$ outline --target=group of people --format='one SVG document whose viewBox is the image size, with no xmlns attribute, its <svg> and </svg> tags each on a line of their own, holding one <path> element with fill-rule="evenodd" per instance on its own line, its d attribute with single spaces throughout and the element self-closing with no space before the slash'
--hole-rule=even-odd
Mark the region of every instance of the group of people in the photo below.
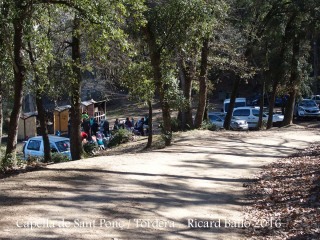
<svg viewBox="0 0 320 240">
<path fill-rule="evenodd" d="M 84 112 L 82 115 L 82 122 L 81 127 L 82 129 L 81 134 L 82 140 L 84 143 L 88 141 L 92 141 L 96 142 L 100 146 L 104 145 L 103 139 L 109 136 L 110 134 L 109 126 L 109 122 L 105 118 L 104 120 L 100 122 L 100 126 L 96 119 L 92 117 L 90 118 L 87 113 L 88 112 Z"/>
<path fill-rule="evenodd" d="M 148 117 L 145 118 L 143 117 L 139 120 L 136 122 L 132 117 L 131 120 L 127 117 L 125 121 L 119 121 L 119 119 L 117 118 L 114 123 L 113 129 L 116 130 L 121 129 L 119 128 L 126 129 L 133 132 L 135 134 L 143 136 L 145 135 L 145 131 L 143 130 L 146 130 L 147 135 L 148 133 L 148 127 L 149 121 Z"/>
<path fill-rule="evenodd" d="M 128 116 L 125 121 L 119 121 L 119 119 L 116 119 L 114 125 L 113 129 L 116 130 L 121 129 L 119 128 L 130 130 L 128 131 L 133 131 L 135 134 L 144 136 L 145 134 L 144 130 L 146 129 L 146 133 L 148 134 L 148 117 L 146 118 L 142 117 L 141 119 L 136 122 L 135 121 L 132 117 L 130 121 L 130 119 Z"/>
<path fill-rule="evenodd" d="M 93 141 L 101 144 L 102 146 L 103 139 L 110 136 L 110 128 L 109 123 L 106 119 L 102 120 L 99 125 L 96 119 L 92 117 L 90 118 L 86 111 L 82 113 L 81 135 L 83 142 Z M 148 117 L 144 118 L 143 116 L 140 120 L 136 121 L 132 118 L 127 117 L 125 120 L 120 121 L 117 118 L 114 123 L 113 130 L 126 129 L 133 132 L 134 134 L 143 136 L 148 133 Z"/>
</svg>

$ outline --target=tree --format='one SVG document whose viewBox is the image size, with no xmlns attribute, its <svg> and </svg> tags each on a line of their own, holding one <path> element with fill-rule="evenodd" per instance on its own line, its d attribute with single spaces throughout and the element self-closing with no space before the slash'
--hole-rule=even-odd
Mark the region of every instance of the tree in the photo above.
<svg viewBox="0 0 320 240">
<path fill-rule="evenodd" d="M 0 144 L 1 146 L 3 131 L 3 108 L 4 104 L 3 103 L 4 99 L 9 99 L 10 93 L 7 86 L 10 85 L 10 80 L 12 77 L 12 72 L 10 66 L 11 57 L 9 53 L 11 52 L 9 50 L 12 46 L 5 43 L 12 42 L 9 34 L 10 30 L 8 25 L 9 11 L 10 6 L 8 1 L 1 1 L 0 4 Z"/>
<path fill-rule="evenodd" d="M 131 98 L 148 104 L 148 128 L 149 126 L 148 133 L 148 140 L 146 148 L 150 148 L 152 144 L 153 136 L 153 130 L 152 126 L 153 122 L 152 117 L 152 104 L 155 92 L 155 87 L 154 82 L 152 79 L 152 69 L 149 62 L 142 60 L 137 61 L 137 58 L 136 61 L 131 63 L 128 69 L 125 73 L 123 80 L 123 84 L 129 91 Z"/>
<path fill-rule="evenodd" d="M 26 3 L 22 1 L 14 1 L 13 5 L 11 6 L 12 10 L 13 40 L 13 61 L 12 63 L 14 75 L 14 98 L 13 107 L 10 118 L 10 124 L 8 132 L 8 138 L 5 156 L 7 159 L 11 158 L 15 162 L 16 154 L 17 134 L 18 124 L 22 103 L 23 89 L 23 85 L 25 81 L 26 77 L 26 70 L 25 61 L 23 55 L 23 47 L 24 45 L 23 40 L 24 30 L 24 26 L 26 19 L 30 19 L 31 13 L 30 4 Z"/>
<path fill-rule="evenodd" d="M 32 28 L 27 28 L 32 21 L 34 9 L 38 9 L 42 6 L 47 6 L 52 4 L 56 6 L 63 6 L 69 11 L 62 20 L 67 20 L 71 13 L 78 14 L 74 21 L 74 32 L 71 44 L 73 53 L 72 58 L 74 60 L 70 66 L 72 78 L 77 77 L 78 80 L 72 83 L 72 105 L 73 107 L 71 116 L 74 118 L 72 122 L 74 125 L 73 136 L 71 142 L 76 143 L 71 148 L 77 148 L 70 151 L 76 156 L 72 159 L 78 159 L 81 154 L 81 150 L 79 129 L 80 115 L 78 113 L 80 101 L 77 100 L 80 94 L 81 72 L 83 68 L 80 65 L 81 54 L 79 50 L 81 33 L 80 33 L 82 22 L 87 26 L 91 26 L 90 30 L 98 30 L 92 26 L 100 26 L 101 39 L 109 39 L 113 38 L 124 39 L 125 35 L 119 35 L 119 30 L 129 8 L 138 9 L 140 1 L 111 2 L 101 1 L 90 2 L 83 0 L 72 1 L 48 0 L 38 0 L 34 1 L 28 0 L 23 1 L 13 1 L 10 7 L 10 15 L 13 19 L 7 22 L 13 25 L 13 59 L 12 64 L 14 72 L 14 95 L 13 108 L 10 119 L 10 126 L 8 134 L 8 141 L 6 151 L 6 157 L 15 159 L 15 151 L 17 140 L 17 128 L 22 104 L 23 88 L 29 70 L 26 65 L 24 54 L 26 44 L 24 36 L 27 36 Z M 108 45 L 108 41 L 104 41 L 104 45 Z M 62 11 L 62 7 L 58 10 Z"/>
</svg>

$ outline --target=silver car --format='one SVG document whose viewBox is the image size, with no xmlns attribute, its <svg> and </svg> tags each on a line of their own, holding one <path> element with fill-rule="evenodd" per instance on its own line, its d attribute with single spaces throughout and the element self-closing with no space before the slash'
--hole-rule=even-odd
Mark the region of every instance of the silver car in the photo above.
<svg viewBox="0 0 320 240">
<path fill-rule="evenodd" d="M 296 107 L 295 105 L 294 116 L 298 118 L 302 118 L 309 117 L 307 118 L 313 117 L 320 118 L 320 111 L 318 106 L 314 100 L 308 99 L 304 99 L 297 103 Z"/>
<path fill-rule="evenodd" d="M 232 117 L 230 127 L 233 130 L 248 130 L 248 124 L 246 120 L 242 120 L 236 117 Z M 223 128 L 225 118 L 225 114 L 210 114 L 209 112 L 209 119 L 211 123 L 215 125 L 219 128 Z"/>
</svg>

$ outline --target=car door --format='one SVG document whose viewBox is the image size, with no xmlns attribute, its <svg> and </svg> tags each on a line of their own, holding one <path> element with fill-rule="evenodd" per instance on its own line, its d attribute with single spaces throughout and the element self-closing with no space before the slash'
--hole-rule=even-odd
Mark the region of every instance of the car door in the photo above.
<svg viewBox="0 0 320 240">
<path fill-rule="evenodd" d="M 210 122 L 219 128 L 223 128 L 223 123 L 224 123 L 223 119 L 218 116 L 214 115 L 209 115 Z"/>
<path fill-rule="evenodd" d="M 252 127 L 257 127 L 257 126 L 259 119 L 259 112 L 261 112 L 257 109 L 252 109 L 252 113 L 249 118 L 252 125 Z"/>
<path fill-rule="evenodd" d="M 40 140 L 34 140 L 30 139 L 27 143 L 26 147 L 25 148 L 25 158 L 28 158 L 29 156 L 36 157 L 42 157 L 43 155 L 43 150 L 42 141 Z"/>
</svg>

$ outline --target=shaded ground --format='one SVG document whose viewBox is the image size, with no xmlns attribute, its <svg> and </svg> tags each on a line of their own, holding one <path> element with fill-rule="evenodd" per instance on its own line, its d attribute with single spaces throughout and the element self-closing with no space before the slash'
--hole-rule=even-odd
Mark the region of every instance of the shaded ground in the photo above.
<svg viewBox="0 0 320 240">
<path fill-rule="evenodd" d="M 292 156 L 280 159 L 275 163 L 266 166 L 260 176 L 258 181 L 248 185 L 248 191 L 252 199 L 253 206 L 248 209 L 248 219 L 262 219 L 269 220 L 269 222 L 265 221 L 260 227 L 252 228 L 248 228 L 248 237 L 252 237 L 252 239 L 284 239 L 305 240 L 320 239 L 320 149 L 320 145 L 314 145 Z"/>
<path fill-rule="evenodd" d="M 271 131 L 255 132 L 225 132 L 194 131 L 180 134 L 175 140 L 173 146 L 151 152 L 116 155 L 104 156 L 84 160 L 51 165 L 39 171 L 31 172 L 0 180 L 0 208 L 1 216 L 0 225 L 1 239 L 173 239 L 244 239 L 243 229 L 234 227 L 242 220 L 242 210 L 247 204 L 244 185 L 252 182 L 248 179 L 264 165 L 273 161 L 280 156 L 286 156 L 313 143 L 320 140 L 317 130 L 308 130 L 302 127 L 290 127 L 283 130 L 275 129 Z M 206 221 L 211 221 L 211 226 L 205 227 Z"/>
</svg>

